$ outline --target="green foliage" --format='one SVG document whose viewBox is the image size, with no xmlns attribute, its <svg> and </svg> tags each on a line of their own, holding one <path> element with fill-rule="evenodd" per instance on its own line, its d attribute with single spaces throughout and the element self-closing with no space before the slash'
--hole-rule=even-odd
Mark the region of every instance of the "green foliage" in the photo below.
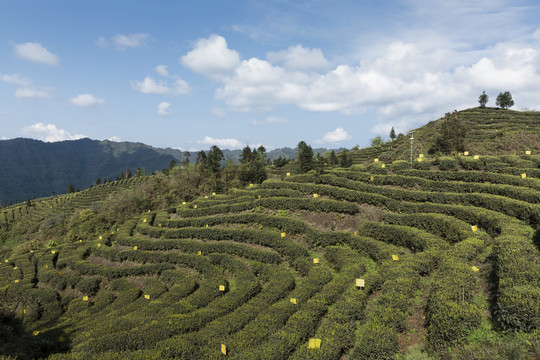
<svg viewBox="0 0 540 360">
<path fill-rule="evenodd" d="M 500 107 L 502 109 L 508 109 L 508 108 L 513 106 L 514 104 L 514 100 L 513 102 L 512 96 L 509 91 L 505 91 L 504 93 L 499 93 L 496 100 L 496 105 Z"/>
<path fill-rule="evenodd" d="M 464 150 L 464 141 L 466 134 L 466 129 L 461 120 L 457 111 L 452 112 L 454 113 L 447 113 L 444 119 L 440 120 L 440 128 L 439 133 L 430 149 L 429 153 L 434 153 L 439 152 L 444 154 L 448 154 L 451 152 L 459 152 Z"/>
<path fill-rule="evenodd" d="M 313 152 L 312 148 L 303 141 L 298 143 L 297 148 L 298 149 L 297 158 L 299 165 L 300 170 L 303 174 L 313 169 Z"/>
<path fill-rule="evenodd" d="M 489 100 L 489 97 L 486 93 L 485 95 L 485 91 L 483 91 L 483 93 L 479 96 L 478 101 L 479 103 L 481 108 L 485 108 L 485 106 Z"/>
</svg>

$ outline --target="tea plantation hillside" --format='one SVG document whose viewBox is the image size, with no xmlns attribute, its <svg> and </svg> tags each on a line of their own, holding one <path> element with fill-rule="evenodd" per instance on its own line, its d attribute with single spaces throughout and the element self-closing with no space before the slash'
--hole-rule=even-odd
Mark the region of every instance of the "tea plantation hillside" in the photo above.
<svg viewBox="0 0 540 360">
<path fill-rule="evenodd" d="M 330 170 L 324 174 L 286 175 L 251 186 L 229 190 L 226 194 L 205 193 L 162 210 L 145 209 L 136 216 L 119 219 L 49 242 L 47 246 L 4 246 L 0 275 L 0 352 L 20 358 L 81 359 L 218 359 L 391 359 L 446 358 L 469 359 L 536 359 L 540 354 L 540 255 L 538 249 L 538 227 L 540 220 L 540 154 L 497 156 L 422 157 L 411 170 L 403 160 L 386 165 L 381 161 Z M 34 209 L 9 208 L 0 213 L 1 224 L 6 234 L 26 219 L 48 219 L 61 213 L 78 218 L 77 226 L 88 229 L 99 205 L 92 205 L 92 195 L 102 200 L 112 188 L 102 186 L 54 201 L 44 199 Z M 166 176 L 156 175 L 131 188 L 153 181 L 168 181 Z M 123 194 L 118 183 L 114 197 Z M 170 177 L 188 170 L 175 169 Z"/>
<path fill-rule="evenodd" d="M 268 181 L 243 186 L 236 179 L 223 185 L 226 168 L 220 176 L 203 171 L 201 165 L 178 166 L 167 172 L 104 184 L 73 194 L 33 200 L 0 209 L 0 359 L 402 359 L 540 359 L 540 151 L 538 114 L 484 109 L 470 109 L 457 113 L 467 125 L 466 151 L 445 156 L 428 153 L 440 126 L 439 120 L 417 130 L 413 165 L 408 164 L 410 146 L 408 136 L 377 147 L 351 151 L 355 164 L 345 168 L 326 163 L 303 175 L 294 163 L 270 169 Z M 491 123 L 494 113 L 505 117 Z"/>
<path fill-rule="evenodd" d="M 470 108 L 456 113 L 466 131 L 464 139 L 465 149 L 472 153 L 488 155 L 521 154 L 527 150 L 540 151 L 540 111 L 523 111 L 503 110 L 496 108 Z M 354 151 L 353 157 L 354 163 L 363 163 L 377 157 L 384 161 L 401 160 L 410 160 L 410 133 L 393 141 L 388 141 L 383 144 Z M 414 139 L 414 158 L 419 154 L 428 154 L 441 128 L 441 119 L 431 122 L 415 130 Z"/>
</svg>

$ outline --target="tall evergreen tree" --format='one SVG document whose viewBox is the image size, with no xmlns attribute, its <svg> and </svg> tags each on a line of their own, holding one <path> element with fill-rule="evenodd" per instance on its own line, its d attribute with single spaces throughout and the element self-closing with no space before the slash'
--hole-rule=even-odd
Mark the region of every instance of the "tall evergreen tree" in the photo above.
<svg viewBox="0 0 540 360">
<path fill-rule="evenodd" d="M 297 158 L 301 173 L 305 173 L 313 169 L 313 152 L 312 148 L 303 141 L 299 141 L 297 148 L 298 149 L 297 154 Z"/>
<path fill-rule="evenodd" d="M 206 159 L 207 167 L 213 174 L 217 176 L 219 172 L 224 155 L 220 148 L 215 145 L 213 145 L 210 149 L 209 151 Z"/>
<path fill-rule="evenodd" d="M 396 133 L 395 132 L 394 127 L 392 127 L 389 135 L 392 141 L 394 141 L 396 137 Z"/>
</svg>

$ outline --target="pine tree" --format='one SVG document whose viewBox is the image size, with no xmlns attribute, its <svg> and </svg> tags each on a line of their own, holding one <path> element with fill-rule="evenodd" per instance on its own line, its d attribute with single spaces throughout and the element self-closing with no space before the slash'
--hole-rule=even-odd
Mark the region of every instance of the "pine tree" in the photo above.
<svg viewBox="0 0 540 360">
<path fill-rule="evenodd" d="M 312 148 L 303 141 L 300 141 L 297 147 L 298 148 L 297 157 L 299 164 L 301 173 L 305 173 L 313 169 L 313 152 Z"/>
<path fill-rule="evenodd" d="M 395 127 L 392 127 L 389 135 L 392 141 L 394 141 L 395 137 L 396 139 L 396 134 L 394 128 Z"/>
</svg>

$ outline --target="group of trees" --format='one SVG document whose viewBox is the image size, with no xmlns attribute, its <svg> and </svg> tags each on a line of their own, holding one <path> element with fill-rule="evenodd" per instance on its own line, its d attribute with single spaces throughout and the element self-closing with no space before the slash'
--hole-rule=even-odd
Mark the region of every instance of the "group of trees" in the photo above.
<svg viewBox="0 0 540 360">
<path fill-rule="evenodd" d="M 502 109 L 507 109 L 510 107 L 514 106 L 514 101 L 513 101 L 511 93 L 508 91 L 503 92 L 505 93 L 500 92 L 496 99 L 496 105 Z M 489 96 L 483 90 L 483 92 L 479 97 L 478 101 L 480 105 L 481 108 L 485 108 L 486 105 L 489 100 Z"/>
</svg>

